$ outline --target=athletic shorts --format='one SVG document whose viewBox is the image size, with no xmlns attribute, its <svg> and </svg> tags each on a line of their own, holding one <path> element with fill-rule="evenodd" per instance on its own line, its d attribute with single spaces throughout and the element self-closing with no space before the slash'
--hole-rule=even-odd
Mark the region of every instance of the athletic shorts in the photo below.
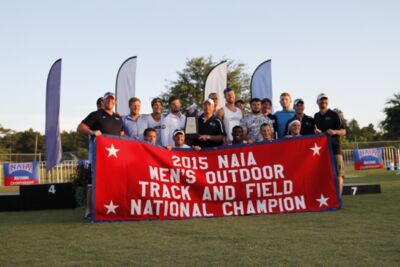
<svg viewBox="0 0 400 267">
<path fill-rule="evenodd" d="M 335 155 L 335 160 L 337 175 L 340 176 L 344 177 L 345 173 L 345 168 L 344 164 L 343 155 L 341 154 L 337 154 L 339 155 Z"/>
</svg>

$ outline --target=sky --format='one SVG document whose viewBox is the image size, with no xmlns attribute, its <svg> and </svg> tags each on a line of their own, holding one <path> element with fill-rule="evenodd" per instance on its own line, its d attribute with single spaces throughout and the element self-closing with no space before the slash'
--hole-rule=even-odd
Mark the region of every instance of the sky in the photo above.
<svg viewBox="0 0 400 267">
<path fill-rule="evenodd" d="M 263 60 L 272 59 L 273 106 L 279 106 L 279 93 L 287 91 L 295 98 L 304 98 L 307 115 L 317 113 L 316 96 L 322 92 L 330 96 L 330 108 L 340 108 L 347 119 L 355 118 L 362 127 L 372 123 L 376 126 L 384 117 L 383 109 L 387 100 L 400 90 L 400 1 L 339 0 L 335 1 L 308 0 L 304 1 L 254 1 L 216 0 L 188 1 L 89 1 L 25 1 L 0 1 L 0 91 L 2 96 L 0 124 L 4 127 L 20 131 L 32 128 L 43 133 L 45 124 L 45 94 L 48 71 L 55 60 L 62 58 L 61 106 L 60 115 L 61 130 L 75 130 L 80 121 L 95 109 L 95 100 L 108 91 L 114 91 L 117 71 L 122 62 L 130 56 L 137 56 L 136 91 L 138 97 L 142 99 L 142 111 L 147 114 L 151 111 L 150 100 L 166 90 L 167 83 L 177 78 L 176 72 L 183 69 L 187 59 L 202 56 L 212 56 L 215 61 L 226 57 L 246 64 L 249 75 Z"/>
</svg>

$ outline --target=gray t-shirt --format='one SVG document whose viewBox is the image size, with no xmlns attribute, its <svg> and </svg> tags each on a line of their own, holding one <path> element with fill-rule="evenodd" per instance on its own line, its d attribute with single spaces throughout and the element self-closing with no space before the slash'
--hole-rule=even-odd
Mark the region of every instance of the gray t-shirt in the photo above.
<svg viewBox="0 0 400 267">
<path fill-rule="evenodd" d="M 262 136 L 260 132 L 260 128 L 263 123 L 266 123 L 270 125 L 273 130 L 273 123 L 271 119 L 261 113 L 258 114 L 250 113 L 244 116 L 241 120 L 240 127 L 241 125 L 243 129 L 247 131 L 247 137 L 257 142 L 261 141 L 263 140 Z"/>
</svg>

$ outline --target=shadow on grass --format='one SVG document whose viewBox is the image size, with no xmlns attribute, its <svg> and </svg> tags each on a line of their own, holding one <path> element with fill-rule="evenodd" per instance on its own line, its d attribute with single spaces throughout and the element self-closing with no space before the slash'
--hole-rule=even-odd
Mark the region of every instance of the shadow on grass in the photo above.
<svg viewBox="0 0 400 267">
<path fill-rule="evenodd" d="M 88 220 L 84 219 L 84 209 L 80 208 L 75 209 L 61 210 L 50 210 L 28 211 L 2 212 L 0 212 L 0 225 L 7 225 L 11 224 L 16 225 L 49 224 L 68 224 L 75 223 L 79 224 L 90 223 Z"/>
</svg>

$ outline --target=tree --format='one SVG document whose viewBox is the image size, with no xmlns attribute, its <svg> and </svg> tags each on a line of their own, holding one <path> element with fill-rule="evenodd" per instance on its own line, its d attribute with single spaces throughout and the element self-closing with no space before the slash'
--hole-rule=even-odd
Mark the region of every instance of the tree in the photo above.
<svg viewBox="0 0 400 267">
<path fill-rule="evenodd" d="M 0 154 L 6 154 L 4 161 L 9 159 L 8 155 L 12 153 L 18 153 L 16 154 L 27 153 L 34 153 L 36 144 L 36 137 L 38 142 L 37 145 L 37 152 L 43 155 L 45 154 L 45 137 L 38 132 L 32 129 L 26 130 L 28 131 L 17 132 L 13 130 L 3 128 L 0 124 Z M 64 154 L 63 156 L 68 156 L 68 152 L 70 152 L 77 156 L 81 159 L 87 158 L 88 152 L 88 140 L 87 136 L 79 134 L 74 131 L 69 132 L 63 131 L 61 134 L 62 147 Z"/>
<path fill-rule="evenodd" d="M 27 130 L 29 131 L 18 132 L 14 135 L 15 137 L 14 149 L 14 153 L 33 153 L 35 152 L 36 140 L 37 138 L 37 152 L 44 152 L 44 139 L 42 135 L 38 132 L 37 132 L 32 129 Z"/>
<path fill-rule="evenodd" d="M 359 125 L 357 121 L 355 119 L 351 119 L 348 124 L 348 125 L 346 129 L 346 138 L 351 142 L 355 141 L 359 141 L 359 138 L 361 130 Z"/>
<path fill-rule="evenodd" d="M 11 134 L 15 134 L 13 133 L 15 132 L 10 129 L 4 128 L 1 124 L 0 126 L 0 154 L 3 154 L 10 153 L 9 148 L 11 146 L 9 146 L 11 138 L 10 139 Z"/>
<path fill-rule="evenodd" d="M 395 140 L 399 140 L 400 138 L 400 93 L 396 94 L 394 94 L 394 97 L 386 102 L 386 105 L 389 105 L 384 108 L 384 113 L 386 114 L 386 118 L 381 123 L 381 125 L 384 131 L 384 136 L 388 139 Z"/>
<path fill-rule="evenodd" d="M 198 58 L 187 59 L 185 68 L 181 71 L 177 72 L 178 77 L 176 81 L 170 81 L 167 87 L 167 91 L 159 96 L 166 102 L 168 102 L 169 97 L 173 95 L 178 96 L 181 100 L 183 108 L 189 106 L 192 104 L 196 104 L 199 108 L 202 104 L 206 77 L 213 67 L 218 63 L 213 61 L 212 57 L 204 58 L 206 57 L 196 57 Z M 227 74 L 227 84 L 234 89 L 237 95 L 237 99 L 249 100 L 250 92 L 249 86 L 250 80 L 250 75 L 244 72 L 246 67 L 245 64 L 231 60 L 227 60 L 228 71 Z"/>
<path fill-rule="evenodd" d="M 80 134 L 75 131 L 71 131 L 69 132 L 63 131 L 61 134 L 62 146 L 63 152 L 71 152 L 78 156 L 81 159 L 87 158 L 88 152 L 88 137 L 84 135 Z"/>
<path fill-rule="evenodd" d="M 342 121 L 343 125 L 347 131 L 348 127 L 348 121 L 344 116 L 343 112 L 339 109 L 338 108 L 334 108 L 333 111 L 337 112 Z"/>
<path fill-rule="evenodd" d="M 377 135 L 377 131 L 375 129 L 373 124 L 371 123 L 366 127 L 361 128 L 360 133 L 360 137 L 362 137 L 363 141 L 373 141 L 378 139 Z"/>
</svg>

